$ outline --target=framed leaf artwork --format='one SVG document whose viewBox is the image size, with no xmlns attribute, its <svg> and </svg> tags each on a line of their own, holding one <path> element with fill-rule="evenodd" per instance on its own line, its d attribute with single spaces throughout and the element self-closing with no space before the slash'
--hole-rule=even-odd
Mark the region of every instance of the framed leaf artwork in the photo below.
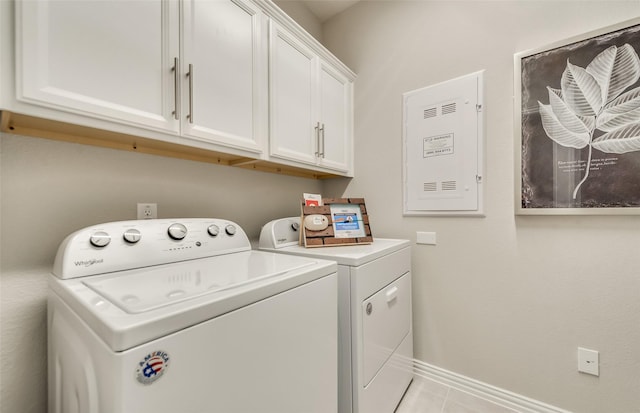
<svg viewBox="0 0 640 413">
<path fill-rule="evenodd" d="M 516 214 L 530 215 L 543 214 L 640 214 L 640 19 L 635 19 L 534 50 L 514 55 L 514 108 L 517 143 L 515 156 Z"/>
</svg>

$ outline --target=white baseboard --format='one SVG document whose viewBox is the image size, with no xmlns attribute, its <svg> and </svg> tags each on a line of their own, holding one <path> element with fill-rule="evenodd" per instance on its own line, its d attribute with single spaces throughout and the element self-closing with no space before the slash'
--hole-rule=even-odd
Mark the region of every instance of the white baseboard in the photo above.
<svg viewBox="0 0 640 413">
<path fill-rule="evenodd" d="M 496 404 L 524 413 L 571 413 L 571 412 L 506 390 L 490 385 L 468 377 L 431 365 L 418 360 L 414 360 L 414 371 L 417 376 L 435 381 L 451 387 L 458 390 L 463 391 Z"/>
</svg>

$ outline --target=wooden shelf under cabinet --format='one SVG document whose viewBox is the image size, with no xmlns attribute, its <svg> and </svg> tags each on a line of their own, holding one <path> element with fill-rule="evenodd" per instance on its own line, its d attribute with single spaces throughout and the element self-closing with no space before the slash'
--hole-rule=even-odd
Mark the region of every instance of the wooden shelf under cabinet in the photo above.
<svg viewBox="0 0 640 413">
<path fill-rule="evenodd" d="M 0 116 L 0 131 L 7 133 L 17 135 L 43 138 L 148 154 L 230 166 L 266 172 L 300 177 L 312 179 L 323 179 L 339 177 L 338 175 L 293 167 L 272 162 L 229 154 L 167 142 L 88 127 L 24 115 L 6 111 L 1 111 Z"/>
</svg>

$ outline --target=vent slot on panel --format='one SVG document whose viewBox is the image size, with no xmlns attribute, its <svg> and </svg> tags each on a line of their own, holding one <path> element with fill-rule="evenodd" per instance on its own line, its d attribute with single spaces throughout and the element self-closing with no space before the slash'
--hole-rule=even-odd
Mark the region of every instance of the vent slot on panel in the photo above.
<svg viewBox="0 0 640 413">
<path fill-rule="evenodd" d="M 454 113 L 456 112 L 456 102 L 448 104 L 442 106 L 442 114 L 444 115 Z"/>
<path fill-rule="evenodd" d="M 457 181 L 444 181 L 440 184 L 442 185 L 442 190 L 445 191 L 455 191 L 457 188 Z"/>
<path fill-rule="evenodd" d="M 437 191 L 437 183 L 435 182 L 427 182 L 423 184 L 423 188 L 424 192 L 433 192 Z"/>
<path fill-rule="evenodd" d="M 434 108 L 425 109 L 424 112 L 424 119 L 432 118 L 437 116 L 437 107 L 432 107 Z"/>
</svg>

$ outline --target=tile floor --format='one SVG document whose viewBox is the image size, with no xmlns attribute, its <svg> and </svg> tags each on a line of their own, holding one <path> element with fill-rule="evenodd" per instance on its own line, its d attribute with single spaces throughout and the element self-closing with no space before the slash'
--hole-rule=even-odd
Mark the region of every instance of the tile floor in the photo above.
<svg viewBox="0 0 640 413">
<path fill-rule="evenodd" d="M 514 410 L 462 391 L 429 379 L 416 376 L 404 396 L 395 413 L 520 413 Z"/>
</svg>

